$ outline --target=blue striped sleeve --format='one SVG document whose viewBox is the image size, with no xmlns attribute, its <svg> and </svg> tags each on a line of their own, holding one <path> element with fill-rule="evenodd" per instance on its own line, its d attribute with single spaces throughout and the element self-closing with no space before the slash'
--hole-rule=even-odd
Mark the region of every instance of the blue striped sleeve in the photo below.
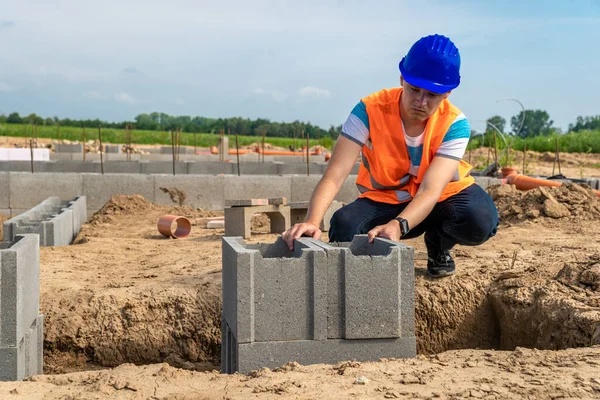
<svg viewBox="0 0 600 400">
<path fill-rule="evenodd" d="M 467 119 L 464 116 L 464 114 L 460 114 L 451 125 L 444 137 L 443 142 L 447 142 L 452 140 L 461 139 L 466 139 L 470 138 L 471 129 Z"/>
<path fill-rule="evenodd" d="M 366 143 L 369 137 L 369 123 L 368 116 L 365 104 L 361 100 L 352 110 L 348 118 L 342 127 L 342 136 L 347 138 L 362 146 Z"/>
<path fill-rule="evenodd" d="M 446 133 L 440 146 L 437 151 L 437 155 L 457 160 L 461 160 L 466 150 L 469 140 L 471 132 L 469 123 L 464 114 L 462 113 L 456 117 L 456 118 Z"/>
</svg>

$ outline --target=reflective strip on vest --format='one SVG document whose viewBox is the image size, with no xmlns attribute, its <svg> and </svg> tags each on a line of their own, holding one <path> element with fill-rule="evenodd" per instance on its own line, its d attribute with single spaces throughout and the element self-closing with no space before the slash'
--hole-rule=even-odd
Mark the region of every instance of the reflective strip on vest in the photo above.
<svg viewBox="0 0 600 400">
<path fill-rule="evenodd" d="M 370 189 L 362 185 L 358 184 L 356 184 L 357 187 L 360 193 L 362 194 L 366 192 L 370 191 Z"/>
<path fill-rule="evenodd" d="M 396 190 L 396 195 L 399 201 L 402 202 L 407 201 L 412 199 L 412 197 L 408 191 L 400 190 Z"/>
<path fill-rule="evenodd" d="M 411 176 L 410 174 L 406 174 L 405 176 L 401 178 L 398 185 L 389 186 L 385 186 L 380 184 L 373 178 L 367 158 L 362 154 L 362 160 L 363 164 L 369 173 L 370 181 L 373 188 L 379 190 L 395 190 L 400 188 L 408 184 L 410 180 Z"/>
</svg>

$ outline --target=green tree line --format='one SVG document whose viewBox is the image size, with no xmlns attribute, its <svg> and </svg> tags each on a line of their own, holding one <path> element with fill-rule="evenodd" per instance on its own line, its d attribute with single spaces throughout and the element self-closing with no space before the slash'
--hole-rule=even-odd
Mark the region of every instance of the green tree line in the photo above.
<svg viewBox="0 0 600 400">
<path fill-rule="evenodd" d="M 337 138 L 341 132 L 342 125 L 332 126 L 327 130 L 315 125 L 297 120 L 291 123 L 279 122 L 273 122 L 267 119 L 259 118 L 254 120 L 247 118 L 236 117 L 230 118 L 214 118 L 182 116 L 172 116 L 165 113 L 156 112 L 140 114 L 135 117 L 133 121 L 110 122 L 93 119 L 78 120 L 67 118 L 44 118 L 35 114 L 22 117 L 17 112 L 7 115 L 0 115 L 0 123 L 23 124 L 36 124 L 40 126 L 53 126 L 59 124 L 66 127 L 77 127 L 96 128 L 100 125 L 105 128 L 124 129 L 128 126 L 136 130 L 155 131 L 162 131 L 181 130 L 188 133 L 218 133 L 222 131 L 226 133 L 237 133 L 244 136 L 260 136 L 265 135 L 271 137 L 299 138 L 307 135 L 311 138 L 329 137 L 333 139 Z"/>
</svg>

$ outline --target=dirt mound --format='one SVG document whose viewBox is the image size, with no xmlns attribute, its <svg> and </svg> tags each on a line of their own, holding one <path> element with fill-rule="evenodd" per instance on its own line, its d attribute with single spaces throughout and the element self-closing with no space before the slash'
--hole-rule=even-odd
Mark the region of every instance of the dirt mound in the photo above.
<svg viewBox="0 0 600 400">
<path fill-rule="evenodd" d="M 567 183 L 557 187 L 541 187 L 527 191 L 518 191 L 514 185 L 493 185 L 488 188 L 488 192 L 497 206 L 501 221 L 512 223 L 527 220 L 536 220 L 540 218 L 568 218 L 574 220 L 588 219 L 593 220 L 600 220 L 600 200 L 589 187 L 571 183 Z"/>
<path fill-rule="evenodd" d="M 147 200 L 141 195 L 117 195 L 109 200 L 104 206 L 91 217 L 88 223 L 94 225 L 94 224 L 110 222 L 114 216 L 129 215 L 141 211 L 148 211 L 155 210 L 156 206 L 151 202 Z"/>
<path fill-rule="evenodd" d="M 502 277 L 490 288 L 489 297 L 498 320 L 501 349 L 511 349 L 517 346 L 521 346 L 555 350 L 573 347 L 589 346 L 600 342 L 600 254 L 596 254 L 581 262 L 567 262 L 554 278 L 540 278 L 536 270 L 513 272 Z"/>
</svg>

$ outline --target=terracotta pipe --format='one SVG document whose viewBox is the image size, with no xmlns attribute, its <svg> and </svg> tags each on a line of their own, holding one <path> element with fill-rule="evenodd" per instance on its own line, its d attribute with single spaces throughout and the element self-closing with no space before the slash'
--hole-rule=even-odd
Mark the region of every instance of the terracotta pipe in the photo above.
<svg viewBox="0 0 600 400">
<path fill-rule="evenodd" d="M 183 238 L 187 237 L 190 233 L 191 229 L 191 222 L 187 218 L 179 216 L 167 214 L 159 218 L 157 225 L 158 229 L 161 234 L 166 237 L 179 238 Z M 175 227 L 175 230 L 172 229 Z"/>
<path fill-rule="evenodd" d="M 563 185 L 559 182 L 550 180 L 535 178 L 519 174 L 508 175 L 505 179 L 507 184 L 514 184 L 518 190 L 528 190 L 536 188 L 540 186 L 554 187 Z M 600 190 L 592 189 L 595 194 L 600 198 Z"/>
<path fill-rule="evenodd" d="M 266 155 L 274 155 L 295 156 L 301 156 L 306 155 L 306 151 L 294 152 L 288 151 L 268 150 L 264 150 L 264 151 L 259 149 L 259 153 Z M 315 151 L 311 152 L 310 151 L 310 155 L 320 155 Z"/>
</svg>

